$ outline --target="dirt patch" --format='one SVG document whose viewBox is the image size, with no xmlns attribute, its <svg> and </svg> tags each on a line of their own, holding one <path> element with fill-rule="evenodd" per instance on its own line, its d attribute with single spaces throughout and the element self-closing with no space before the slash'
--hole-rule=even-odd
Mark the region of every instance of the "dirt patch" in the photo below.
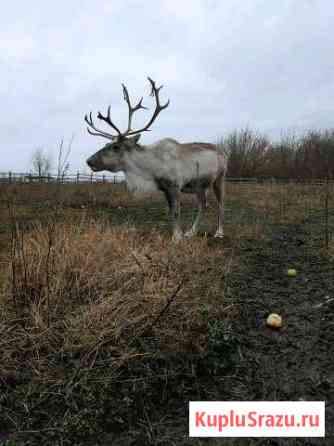
<svg viewBox="0 0 334 446">
<path fill-rule="evenodd" d="M 305 445 L 334 444 L 334 333 L 333 329 L 334 311 L 334 265 L 320 249 L 312 246 L 312 236 L 307 230 L 307 225 L 289 225 L 272 236 L 271 240 L 259 243 L 257 247 L 244 245 L 240 257 L 242 264 L 229 278 L 232 300 L 237 299 L 240 305 L 240 317 L 234 323 L 234 329 L 238 339 L 240 356 L 237 370 L 234 376 L 224 378 L 225 395 L 226 399 L 256 400 L 326 400 L 326 440 L 312 439 L 288 440 L 271 444 L 301 444 Z M 270 312 L 279 313 L 283 318 L 283 327 L 278 333 L 266 327 L 265 320 Z M 298 273 L 295 278 L 288 278 L 287 268 L 297 268 Z M 249 444 L 268 444 L 263 440 L 253 441 Z"/>
</svg>

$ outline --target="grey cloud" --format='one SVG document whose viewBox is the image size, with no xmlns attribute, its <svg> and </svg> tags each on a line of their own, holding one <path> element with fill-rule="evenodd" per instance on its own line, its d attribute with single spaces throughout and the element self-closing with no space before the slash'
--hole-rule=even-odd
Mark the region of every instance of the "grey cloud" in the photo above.
<svg viewBox="0 0 334 446">
<path fill-rule="evenodd" d="M 122 99 L 121 82 L 125 82 L 135 98 L 144 95 L 145 104 L 151 104 L 146 76 L 150 75 L 165 86 L 162 96 L 171 100 L 170 108 L 162 113 L 152 132 L 143 135 L 143 141 L 150 142 L 169 135 L 181 140 L 213 140 L 232 129 L 247 125 L 275 136 L 284 128 L 332 127 L 334 90 L 332 53 L 333 43 L 334 8 L 330 0 L 312 1 L 283 0 L 277 3 L 260 0 L 235 0 L 230 2 L 191 0 L 132 1 L 68 2 L 61 0 L 55 3 L 38 1 L 26 3 L 16 1 L 4 4 L 0 24 L 0 95 L 2 99 L 1 170 L 23 170 L 28 169 L 32 150 L 39 145 L 54 151 L 60 138 L 67 140 L 75 133 L 71 163 L 73 170 L 83 167 L 86 157 L 103 143 L 101 139 L 88 136 L 82 116 L 89 111 L 105 110 L 110 103 L 116 121 L 123 127 L 126 123 L 126 106 Z M 138 126 L 146 120 L 148 111 L 136 116 Z"/>
</svg>

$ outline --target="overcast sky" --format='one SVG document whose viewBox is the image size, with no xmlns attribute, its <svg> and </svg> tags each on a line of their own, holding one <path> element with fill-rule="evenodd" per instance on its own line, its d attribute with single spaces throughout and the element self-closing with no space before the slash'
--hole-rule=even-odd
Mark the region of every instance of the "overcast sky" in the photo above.
<svg viewBox="0 0 334 446">
<path fill-rule="evenodd" d="M 2 4 L 0 22 L 0 81 L 1 112 L 0 171 L 28 171 L 31 164 L 31 155 L 35 148 L 42 147 L 56 158 L 58 142 L 64 137 L 66 145 L 74 134 L 70 163 L 72 171 L 85 169 L 85 159 L 104 144 L 105 139 L 88 135 L 83 118 L 86 112 L 104 111 L 111 103 L 113 120 L 124 129 L 127 123 L 127 108 L 122 96 L 121 83 L 125 82 L 134 100 L 144 96 L 144 105 L 153 107 L 146 75 L 165 85 L 160 94 L 164 100 L 170 97 L 170 106 L 164 110 L 154 124 L 152 132 L 143 134 L 141 142 L 148 143 L 166 136 L 183 141 L 212 141 L 232 130 L 248 126 L 275 137 L 283 130 L 334 127 L 334 3 L 330 0 L 158 0 L 40 1 L 13 0 Z M 142 125 L 150 116 L 150 111 L 137 111 L 134 126 Z"/>
</svg>

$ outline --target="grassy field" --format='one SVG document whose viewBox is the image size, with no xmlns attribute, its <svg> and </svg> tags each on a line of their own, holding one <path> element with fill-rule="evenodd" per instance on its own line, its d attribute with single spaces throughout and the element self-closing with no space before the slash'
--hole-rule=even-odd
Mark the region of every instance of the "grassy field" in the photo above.
<svg viewBox="0 0 334 446">
<path fill-rule="evenodd" d="M 227 184 L 225 240 L 213 239 L 216 221 L 216 206 L 212 196 L 198 237 L 175 244 L 171 242 L 166 204 L 160 194 L 140 197 L 130 196 L 122 185 L 53 185 L 1 185 L 0 244 L 0 352 L 0 444 L 13 445 L 225 445 L 331 445 L 334 441 L 334 335 L 333 324 L 334 302 L 334 185 L 273 184 L 267 185 Z M 260 439 L 205 441 L 188 438 L 188 400 L 326 400 L 327 438 L 280 441 Z M 277 332 L 266 327 L 265 320 L 270 312 L 279 312 L 283 318 L 283 328 Z M 183 225 L 189 226 L 194 214 L 192 197 L 184 196 Z M 286 272 L 289 267 L 298 269 L 297 278 L 288 278 Z"/>
</svg>

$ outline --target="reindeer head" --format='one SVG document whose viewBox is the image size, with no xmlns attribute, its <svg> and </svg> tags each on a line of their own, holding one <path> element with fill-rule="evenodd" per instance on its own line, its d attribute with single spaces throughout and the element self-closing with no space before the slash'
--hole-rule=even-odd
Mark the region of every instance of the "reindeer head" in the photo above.
<svg viewBox="0 0 334 446">
<path fill-rule="evenodd" d="M 126 151 L 130 151 L 138 147 L 137 143 L 140 138 L 140 134 L 130 137 L 117 137 L 109 143 L 107 143 L 104 147 L 88 158 L 87 163 L 92 170 L 96 172 L 100 171 L 107 170 L 111 172 L 117 172 L 125 169 L 124 160 L 124 155 Z"/>
<path fill-rule="evenodd" d="M 169 99 L 165 105 L 160 105 L 159 92 L 162 86 L 156 87 L 155 83 L 152 79 L 148 77 L 151 87 L 151 96 L 155 96 L 156 106 L 153 115 L 147 124 L 142 128 L 138 130 L 132 130 L 132 119 L 134 112 L 140 109 L 147 109 L 142 104 L 143 96 L 134 107 L 131 105 L 129 93 L 125 85 L 122 83 L 124 100 L 127 102 L 129 113 L 127 130 L 123 132 L 111 121 L 110 111 L 111 107 L 108 107 L 107 115 L 105 116 L 98 111 L 97 118 L 104 121 L 114 129 L 117 134 L 113 135 L 97 128 L 94 123 L 92 117 L 92 113 L 85 115 L 85 120 L 88 125 L 87 129 L 90 134 L 104 137 L 111 141 L 87 160 L 87 163 L 92 170 L 97 171 L 107 170 L 113 172 L 125 170 L 124 159 L 125 153 L 139 148 L 138 142 L 140 138 L 140 134 L 145 131 L 150 131 L 149 128 L 163 109 L 167 108 L 169 104 Z"/>
</svg>

